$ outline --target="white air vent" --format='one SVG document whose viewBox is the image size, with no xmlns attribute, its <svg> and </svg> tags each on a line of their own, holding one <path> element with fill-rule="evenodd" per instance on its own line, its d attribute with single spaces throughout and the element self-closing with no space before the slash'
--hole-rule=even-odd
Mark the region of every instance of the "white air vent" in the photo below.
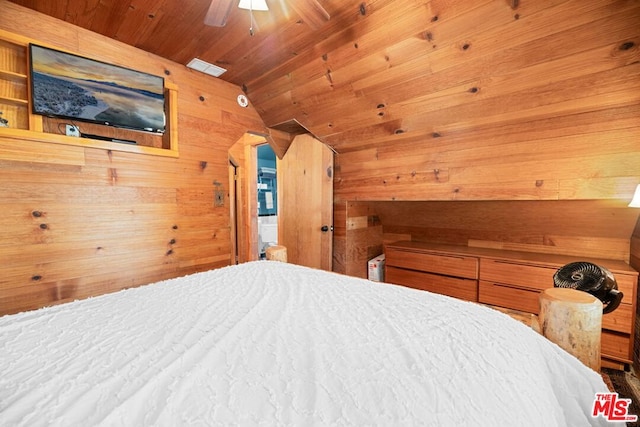
<svg viewBox="0 0 640 427">
<path fill-rule="evenodd" d="M 209 63 L 204 61 L 197 58 L 193 58 L 186 66 L 190 68 L 210 75 L 216 77 L 218 77 L 228 70 L 223 68 Z"/>
</svg>

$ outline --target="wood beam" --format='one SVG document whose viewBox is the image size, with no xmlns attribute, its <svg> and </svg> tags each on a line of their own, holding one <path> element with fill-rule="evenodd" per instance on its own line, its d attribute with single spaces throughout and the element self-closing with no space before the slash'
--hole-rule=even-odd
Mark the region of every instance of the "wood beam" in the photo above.
<svg viewBox="0 0 640 427">
<path fill-rule="evenodd" d="M 293 140 L 296 135 L 287 132 L 281 131 L 271 128 L 269 128 L 269 135 L 265 136 L 265 138 L 274 151 L 278 158 L 282 160 Z"/>
<path fill-rule="evenodd" d="M 212 0 L 204 20 L 205 25 L 217 27 L 223 27 L 226 25 L 227 19 L 231 11 L 234 0 Z"/>
<path fill-rule="evenodd" d="M 319 4 L 317 0 L 295 0 L 288 3 L 291 8 L 300 16 L 305 23 L 307 23 L 312 30 L 316 30 L 322 26 L 325 23 L 330 20 L 330 14 Z"/>
</svg>

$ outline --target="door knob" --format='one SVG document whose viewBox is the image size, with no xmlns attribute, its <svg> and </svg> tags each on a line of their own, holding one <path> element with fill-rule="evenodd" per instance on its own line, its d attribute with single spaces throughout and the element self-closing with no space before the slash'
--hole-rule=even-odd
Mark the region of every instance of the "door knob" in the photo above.
<svg viewBox="0 0 640 427">
<path fill-rule="evenodd" d="M 333 231 L 333 226 L 324 225 L 321 227 L 321 231 L 325 233 L 329 231 Z"/>
</svg>

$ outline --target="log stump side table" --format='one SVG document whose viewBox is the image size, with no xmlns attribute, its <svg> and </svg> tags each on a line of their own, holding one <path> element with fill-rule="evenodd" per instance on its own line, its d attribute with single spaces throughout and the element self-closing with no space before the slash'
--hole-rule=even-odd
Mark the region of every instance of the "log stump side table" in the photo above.
<svg viewBox="0 0 640 427">
<path fill-rule="evenodd" d="M 543 291 L 540 296 L 540 305 L 539 322 L 542 335 L 558 345 L 581 361 L 596 372 L 600 372 L 601 356 L 601 333 L 603 305 L 600 300 L 588 293 L 568 288 L 550 288 Z"/>
<path fill-rule="evenodd" d="M 274 245 L 266 248 L 265 252 L 267 260 L 273 260 L 287 263 L 287 247 L 280 245 Z"/>
</svg>

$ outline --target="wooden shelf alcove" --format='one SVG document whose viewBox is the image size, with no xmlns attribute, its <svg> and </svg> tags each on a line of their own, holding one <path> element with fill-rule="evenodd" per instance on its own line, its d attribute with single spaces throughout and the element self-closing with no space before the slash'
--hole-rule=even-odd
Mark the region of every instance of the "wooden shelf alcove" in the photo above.
<svg viewBox="0 0 640 427">
<path fill-rule="evenodd" d="M 178 157 L 177 103 L 178 89 L 173 83 L 165 80 L 165 87 L 167 122 L 167 129 L 163 135 L 159 135 L 82 122 L 78 123 L 83 132 L 115 138 L 133 140 L 137 144 L 126 144 L 87 138 L 70 137 L 60 131 L 62 125 L 70 122 L 68 120 L 48 118 L 31 113 L 29 90 L 28 52 L 29 42 L 44 46 L 48 44 L 4 31 L 0 29 L 0 106 L 1 118 L 8 120 L 8 127 L 0 127 L 0 159 L 38 161 L 38 156 L 28 155 L 23 159 L 16 152 L 23 148 L 29 152 L 28 142 L 62 144 L 70 146 L 129 152 L 168 157 Z"/>
</svg>

